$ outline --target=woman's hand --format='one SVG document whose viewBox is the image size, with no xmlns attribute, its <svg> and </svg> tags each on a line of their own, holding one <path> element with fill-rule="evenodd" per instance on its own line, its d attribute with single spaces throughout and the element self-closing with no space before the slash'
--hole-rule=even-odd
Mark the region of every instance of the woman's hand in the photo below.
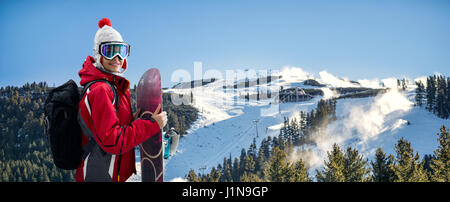
<svg viewBox="0 0 450 202">
<path fill-rule="evenodd" d="M 160 113 L 157 113 L 160 111 L 161 107 L 160 103 L 157 108 L 153 113 L 149 111 L 146 111 L 142 113 L 139 117 L 142 118 L 147 119 L 149 118 L 145 118 L 144 115 L 149 114 L 146 116 L 151 115 L 151 118 L 157 122 L 160 128 L 160 129 L 164 128 L 164 127 L 167 123 L 167 112 L 164 111 Z M 140 110 L 139 108 L 135 114 L 135 116 L 136 118 L 140 111 Z"/>
<path fill-rule="evenodd" d="M 157 122 L 160 128 L 160 129 L 164 128 L 164 127 L 167 123 L 167 113 L 164 111 L 158 114 L 153 114 L 152 118 Z"/>
</svg>

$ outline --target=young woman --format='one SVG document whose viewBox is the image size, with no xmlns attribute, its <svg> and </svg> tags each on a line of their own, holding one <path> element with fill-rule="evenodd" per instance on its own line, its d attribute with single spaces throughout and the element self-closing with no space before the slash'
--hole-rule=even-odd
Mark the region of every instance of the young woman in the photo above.
<svg viewBox="0 0 450 202">
<path fill-rule="evenodd" d="M 83 86 L 92 81 L 99 80 L 105 80 L 108 82 L 95 82 L 86 90 L 79 104 L 79 121 L 83 135 L 82 140 L 83 148 L 87 148 L 82 162 L 76 172 L 76 180 L 80 182 L 87 181 L 107 181 L 122 182 L 127 180 L 132 174 L 136 172 L 135 163 L 135 155 L 134 148 L 158 132 L 167 122 L 167 114 L 164 112 L 157 114 L 153 114 L 151 118 L 141 118 L 135 119 L 132 113 L 129 88 L 130 82 L 121 75 L 127 68 L 127 57 L 130 51 L 130 46 L 124 42 L 121 35 L 113 28 L 109 19 L 103 18 L 99 23 L 99 29 L 95 35 L 94 44 L 94 57 L 88 56 L 83 64 L 82 69 L 78 72 L 81 79 L 80 84 Z M 112 88 L 115 88 L 116 94 Z M 83 147 L 88 144 L 88 147 Z M 117 97 L 117 104 L 115 97 Z"/>
</svg>

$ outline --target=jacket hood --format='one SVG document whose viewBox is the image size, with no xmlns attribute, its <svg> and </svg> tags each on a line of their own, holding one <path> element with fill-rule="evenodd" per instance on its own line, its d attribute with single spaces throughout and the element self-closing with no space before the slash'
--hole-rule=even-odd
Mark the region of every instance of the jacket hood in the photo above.
<svg viewBox="0 0 450 202">
<path fill-rule="evenodd" d="M 116 86 L 118 90 L 124 93 L 129 89 L 130 83 L 128 80 L 120 76 L 116 75 L 114 75 L 105 71 L 102 71 L 94 65 L 95 63 L 95 59 L 88 55 L 82 66 L 82 68 L 78 73 L 81 79 L 80 84 L 81 85 L 83 86 L 89 82 L 94 80 L 101 79 L 107 80 L 111 82 Z"/>
</svg>

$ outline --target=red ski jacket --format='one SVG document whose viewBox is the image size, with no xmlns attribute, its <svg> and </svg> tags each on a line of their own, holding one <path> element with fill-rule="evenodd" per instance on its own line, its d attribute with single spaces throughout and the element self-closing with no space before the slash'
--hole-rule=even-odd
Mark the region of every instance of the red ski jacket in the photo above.
<svg viewBox="0 0 450 202">
<path fill-rule="evenodd" d="M 125 78 L 102 71 L 94 66 L 95 61 L 93 57 L 88 56 L 79 73 L 81 79 L 80 84 L 84 85 L 91 81 L 99 79 L 104 79 L 112 82 L 117 90 L 118 102 L 118 114 L 114 105 L 114 94 L 110 86 L 104 82 L 97 82 L 91 85 L 80 101 L 79 108 L 78 120 L 83 132 L 82 139 L 83 148 L 89 142 L 89 138 L 94 138 L 96 143 L 91 151 L 85 158 L 79 166 L 76 172 L 76 181 L 80 182 L 87 181 L 108 181 L 121 182 L 125 181 L 134 173 L 136 173 L 134 148 L 138 145 L 157 133 L 160 129 L 156 122 L 141 119 L 133 120 L 133 117 L 130 98 L 129 81 Z"/>
</svg>

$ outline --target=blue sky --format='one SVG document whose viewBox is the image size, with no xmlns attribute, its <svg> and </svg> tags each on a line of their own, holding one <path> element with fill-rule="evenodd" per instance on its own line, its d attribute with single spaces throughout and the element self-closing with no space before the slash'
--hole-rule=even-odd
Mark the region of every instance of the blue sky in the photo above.
<svg viewBox="0 0 450 202">
<path fill-rule="evenodd" d="M 170 77 L 176 69 L 185 69 L 193 73 L 193 61 L 203 61 L 203 71 L 210 69 L 279 69 L 286 65 L 296 66 L 316 75 L 324 69 L 335 75 L 352 79 L 368 79 L 406 76 L 412 78 L 438 72 L 450 77 L 450 1 L 379 0 L 375 1 L 289 1 L 203 0 L 181 1 L 168 0 L 164 1 L 35 1 L 5 0 L 0 2 L 0 41 L 2 45 L 0 52 L 0 86 L 13 85 L 22 85 L 27 82 L 46 81 L 51 85 L 59 85 L 71 78 L 79 82 L 78 72 L 87 55 L 92 55 L 93 39 L 98 28 L 97 23 L 103 17 L 110 18 L 113 26 L 121 33 L 125 41 L 132 46 L 125 77 L 134 85 L 145 70 L 154 67 L 160 69 L 164 87 L 171 86 Z"/>
</svg>

